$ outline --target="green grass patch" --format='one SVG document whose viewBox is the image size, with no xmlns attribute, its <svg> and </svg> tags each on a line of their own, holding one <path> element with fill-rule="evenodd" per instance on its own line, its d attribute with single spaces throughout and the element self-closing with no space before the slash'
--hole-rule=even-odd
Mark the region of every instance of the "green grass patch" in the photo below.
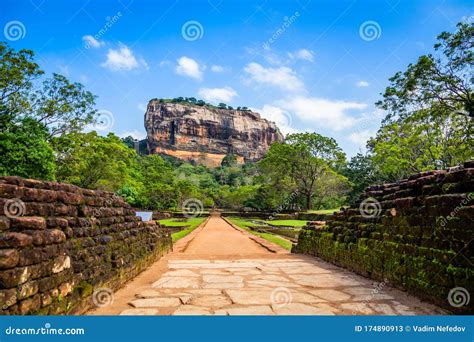
<svg viewBox="0 0 474 342">
<path fill-rule="evenodd" d="M 333 209 L 328 209 L 312 210 L 308 210 L 307 213 L 316 214 L 332 214 L 339 211 L 339 208 L 335 208 Z"/>
<path fill-rule="evenodd" d="M 249 227 L 259 226 L 257 224 L 249 222 L 243 219 L 239 218 L 228 218 L 231 222 L 254 235 L 259 236 L 273 243 L 274 243 L 287 250 L 291 250 L 292 246 L 291 241 L 285 239 L 279 236 L 269 233 L 264 233 L 253 231 Z"/>
<path fill-rule="evenodd" d="M 228 218 L 231 222 L 244 229 L 249 229 L 249 227 L 254 227 L 259 226 L 259 224 L 251 222 L 250 222 L 245 219 L 233 217 L 232 218 Z"/>
<path fill-rule="evenodd" d="M 186 219 L 186 221 L 182 221 L 181 219 L 175 219 L 177 218 L 158 220 L 159 223 L 165 226 L 176 227 L 189 226 L 189 228 L 176 232 L 171 235 L 173 243 L 189 234 L 201 224 L 206 218 L 204 217 L 198 217 Z"/>
<path fill-rule="evenodd" d="M 195 217 L 197 218 L 193 218 L 185 219 L 185 220 L 178 218 L 164 219 L 157 221 L 161 224 L 167 226 L 178 227 L 185 226 L 196 227 L 202 222 L 205 220 L 205 217 Z"/>
<path fill-rule="evenodd" d="M 308 221 L 304 220 L 269 220 L 267 221 L 263 221 L 271 225 L 277 226 L 296 227 L 301 227 L 306 225 Z"/>
</svg>

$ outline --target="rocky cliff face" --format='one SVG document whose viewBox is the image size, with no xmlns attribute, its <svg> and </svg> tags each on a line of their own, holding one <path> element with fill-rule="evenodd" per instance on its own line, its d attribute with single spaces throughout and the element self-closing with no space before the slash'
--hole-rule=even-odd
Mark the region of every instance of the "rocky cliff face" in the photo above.
<svg viewBox="0 0 474 342">
<path fill-rule="evenodd" d="M 263 157 L 272 142 L 284 140 L 275 124 L 264 119 L 257 113 L 250 111 L 232 110 L 200 106 L 188 103 L 165 103 L 156 99 L 149 102 L 145 116 L 145 128 L 147 132 L 147 141 L 149 152 L 167 154 L 185 160 L 192 161 L 209 166 L 219 166 L 223 158 L 230 153 L 234 154 L 239 162 L 259 160 Z"/>
</svg>

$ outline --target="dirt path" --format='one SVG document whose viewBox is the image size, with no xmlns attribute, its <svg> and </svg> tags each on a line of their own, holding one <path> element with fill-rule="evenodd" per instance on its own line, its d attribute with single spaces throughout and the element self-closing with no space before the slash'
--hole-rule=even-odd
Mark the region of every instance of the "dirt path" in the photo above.
<svg viewBox="0 0 474 342">
<path fill-rule="evenodd" d="M 398 315 L 439 314 L 445 313 L 435 306 L 422 302 L 416 298 L 382 283 L 377 283 L 348 271 L 312 257 L 290 254 L 276 245 L 268 249 L 268 242 L 263 242 L 246 232 L 232 226 L 220 217 L 211 217 L 206 223 L 176 243 L 172 252 L 154 264 L 113 295 L 113 302 L 88 312 L 93 315 L 268 315 L 280 314 L 285 315 L 386 314 Z"/>
<path fill-rule="evenodd" d="M 250 239 L 244 234 L 229 226 L 220 216 L 212 216 L 200 233 L 195 236 L 183 252 L 184 256 L 201 255 L 206 258 L 218 256 L 229 257 L 245 257 L 254 254 L 269 254 L 270 252 Z"/>
</svg>

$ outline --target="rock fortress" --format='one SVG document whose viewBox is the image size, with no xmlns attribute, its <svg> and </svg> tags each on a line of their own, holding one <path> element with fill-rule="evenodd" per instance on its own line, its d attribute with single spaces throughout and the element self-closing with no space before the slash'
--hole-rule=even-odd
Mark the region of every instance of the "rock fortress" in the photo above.
<svg viewBox="0 0 474 342">
<path fill-rule="evenodd" d="M 283 141 L 283 137 L 275 123 L 269 121 L 261 117 L 259 113 L 249 110 L 221 108 L 208 105 L 199 105 L 187 102 L 172 102 L 168 100 L 152 99 L 148 104 L 145 116 L 145 127 L 147 134 L 147 143 L 149 154 L 155 153 L 169 155 L 181 159 L 212 167 L 220 166 L 223 158 L 230 153 L 236 157 L 238 164 L 247 161 L 257 161 L 263 157 L 271 144 L 276 141 Z"/>
</svg>

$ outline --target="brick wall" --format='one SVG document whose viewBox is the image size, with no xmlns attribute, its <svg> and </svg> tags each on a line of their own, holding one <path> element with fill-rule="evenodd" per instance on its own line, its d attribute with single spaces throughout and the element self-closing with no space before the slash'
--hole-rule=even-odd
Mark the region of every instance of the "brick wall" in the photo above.
<svg viewBox="0 0 474 342">
<path fill-rule="evenodd" d="M 323 227 L 308 226 L 300 233 L 298 242 L 293 252 L 310 254 L 350 269 L 379 281 L 383 281 L 458 313 L 473 312 L 474 288 L 474 161 L 470 161 L 460 167 L 419 173 L 396 183 L 373 186 L 368 188 L 356 204 L 335 214 Z M 468 305 L 464 298 L 472 297 Z M 465 304 L 457 307 L 464 300 Z"/>
<path fill-rule="evenodd" d="M 102 304 L 110 292 L 118 288 L 168 251 L 171 247 L 171 239 L 167 231 L 154 222 L 143 222 L 135 215 L 135 211 L 121 198 L 109 192 L 88 190 L 71 185 L 52 182 L 44 182 L 16 177 L 0 177 L 0 308 L 2 314 L 80 314 L 97 303 Z"/>
</svg>

